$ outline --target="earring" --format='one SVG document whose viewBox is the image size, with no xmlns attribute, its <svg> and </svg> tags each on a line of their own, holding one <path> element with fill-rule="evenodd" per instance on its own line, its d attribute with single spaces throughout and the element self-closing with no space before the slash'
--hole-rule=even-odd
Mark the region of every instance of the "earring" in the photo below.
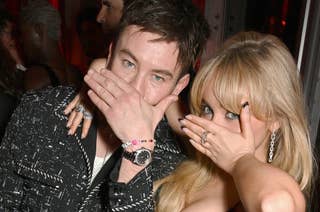
<svg viewBox="0 0 320 212">
<path fill-rule="evenodd" d="M 275 148 L 275 144 L 276 136 L 275 129 L 271 134 L 269 149 L 268 156 L 268 163 L 271 163 L 273 160 L 274 152 Z"/>
</svg>

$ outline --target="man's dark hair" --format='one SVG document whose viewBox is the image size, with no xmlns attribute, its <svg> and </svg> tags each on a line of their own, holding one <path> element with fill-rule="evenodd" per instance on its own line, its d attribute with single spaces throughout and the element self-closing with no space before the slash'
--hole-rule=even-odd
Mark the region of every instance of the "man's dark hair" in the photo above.
<svg viewBox="0 0 320 212">
<path fill-rule="evenodd" d="M 132 1 L 129 1 L 124 4 L 123 13 L 119 28 L 120 35 L 126 26 L 133 25 L 141 26 L 141 31 L 155 33 L 160 35 L 159 41 L 177 42 L 179 50 L 178 62 L 181 66 L 182 70 L 181 76 L 187 73 L 194 64 L 202 51 L 210 33 L 209 26 L 205 18 L 196 6 L 189 0 L 136 0 Z"/>
</svg>

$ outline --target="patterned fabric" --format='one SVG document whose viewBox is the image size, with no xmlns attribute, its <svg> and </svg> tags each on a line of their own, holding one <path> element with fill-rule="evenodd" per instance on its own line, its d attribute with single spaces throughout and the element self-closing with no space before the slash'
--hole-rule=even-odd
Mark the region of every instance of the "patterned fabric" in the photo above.
<svg viewBox="0 0 320 212">
<path fill-rule="evenodd" d="M 127 184 L 121 183 L 117 183 L 118 173 L 119 168 L 113 170 L 110 177 L 111 181 L 109 183 L 109 194 L 111 211 L 117 212 L 118 211 L 143 212 L 154 211 L 153 186 L 153 182 L 170 174 L 180 162 L 187 158 L 181 151 L 171 130 L 165 118 L 164 118 L 159 124 L 156 130 L 155 137 L 157 142 L 154 150 L 152 162 L 143 170 L 137 175 Z M 116 166 L 120 167 L 120 161 Z"/>
<path fill-rule="evenodd" d="M 133 179 L 128 184 L 116 183 L 121 156 L 122 148 L 118 149 L 107 162 L 91 184 L 90 181 L 95 154 L 96 127 L 93 123 L 85 140 L 79 138 L 81 127 L 75 136 L 67 136 L 68 129 L 65 127 L 67 118 L 63 113 L 65 106 L 73 99 L 75 92 L 74 88 L 60 86 L 34 92 L 30 92 L 23 96 L 21 103 L 14 113 L 9 124 L 0 149 L 0 211 L 153 211 L 152 182 L 167 175 L 186 157 L 181 152 L 170 129 L 166 120 L 162 120 L 156 130 L 155 137 L 157 141 L 153 160 L 147 168 L 142 171 Z M 107 178 L 113 168 L 111 179 Z"/>
<path fill-rule="evenodd" d="M 20 104 L 14 113 L 7 129 L 0 151 L 0 211 L 100 211 L 104 206 L 104 193 L 100 193 L 99 191 L 103 181 L 97 182 L 91 186 L 90 181 L 92 166 L 92 160 L 96 151 L 86 147 L 88 142 L 95 149 L 95 132 L 91 127 L 89 137 L 93 141 L 87 140 L 81 141 L 78 135 L 72 136 L 67 135 L 68 130 L 65 126 L 67 117 L 63 115 L 63 111 L 67 103 L 74 97 L 75 93 L 72 88 L 62 87 L 57 87 L 34 92 L 27 93 L 22 99 Z M 111 166 L 112 159 L 108 165 Z"/>
</svg>

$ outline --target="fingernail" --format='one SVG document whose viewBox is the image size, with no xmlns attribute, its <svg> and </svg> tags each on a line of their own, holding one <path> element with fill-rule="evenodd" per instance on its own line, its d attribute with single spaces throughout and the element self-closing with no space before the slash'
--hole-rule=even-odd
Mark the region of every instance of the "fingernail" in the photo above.
<svg viewBox="0 0 320 212">
<path fill-rule="evenodd" d="M 71 128 L 68 132 L 68 135 L 71 135 Z"/>
<path fill-rule="evenodd" d="M 82 134 L 81 137 L 81 139 L 84 139 L 84 134 Z"/>
<path fill-rule="evenodd" d="M 179 123 L 182 119 L 183 121 L 183 118 L 178 118 Z"/>
<path fill-rule="evenodd" d="M 185 126 L 181 126 L 181 128 L 180 126 L 181 130 L 184 130 Z"/>
<path fill-rule="evenodd" d="M 248 102 L 244 102 L 246 103 L 242 104 L 242 108 L 246 108 L 244 107 L 249 106 L 249 103 Z"/>
<path fill-rule="evenodd" d="M 90 68 L 87 73 L 89 75 L 93 74 L 93 72 Z"/>
</svg>

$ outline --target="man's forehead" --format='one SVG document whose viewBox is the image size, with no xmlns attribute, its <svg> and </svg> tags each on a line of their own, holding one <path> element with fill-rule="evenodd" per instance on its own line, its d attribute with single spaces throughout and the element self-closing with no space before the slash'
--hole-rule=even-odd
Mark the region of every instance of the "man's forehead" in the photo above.
<svg viewBox="0 0 320 212">
<path fill-rule="evenodd" d="M 150 60 L 157 60 L 165 62 L 164 66 L 168 66 L 175 71 L 180 71 L 180 64 L 178 64 L 178 60 L 179 50 L 177 43 L 174 41 L 168 42 L 164 40 L 161 40 L 161 35 L 155 33 L 142 30 L 142 27 L 135 25 L 129 25 L 123 29 L 119 37 L 117 45 L 118 50 L 127 49 L 132 50 L 133 55 L 138 54 L 143 58 L 147 58 Z M 157 61 L 149 61 L 155 63 Z"/>
</svg>

